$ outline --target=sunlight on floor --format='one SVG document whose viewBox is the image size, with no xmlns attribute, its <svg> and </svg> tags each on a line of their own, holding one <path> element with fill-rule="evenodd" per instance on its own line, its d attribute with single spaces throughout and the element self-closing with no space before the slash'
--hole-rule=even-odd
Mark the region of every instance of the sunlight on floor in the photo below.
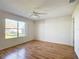
<svg viewBox="0 0 79 59">
<path fill-rule="evenodd" d="M 21 49 L 21 50 L 15 52 L 11 54 L 10 54 L 3 59 L 25 59 L 26 55 L 26 53 L 25 49 Z"/>
</svg>

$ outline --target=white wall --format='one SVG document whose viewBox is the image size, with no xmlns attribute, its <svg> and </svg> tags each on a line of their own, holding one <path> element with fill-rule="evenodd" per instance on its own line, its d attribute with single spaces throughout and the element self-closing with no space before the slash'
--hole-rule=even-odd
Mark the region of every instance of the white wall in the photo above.
<svg viewBox="0 0 79 59">
<path fill-rule="evenodd" d="M 79 58 L 79 3 L 74 11 L 73 15 L 74 21 L 74 47 L 76 48 L 74 48 L 77 55 Z"/>
<path fill-rule="evenodd" d="M 33 39 L 34 39 L 33 32 L 33 28 L 34 24 L 33 21 L 26 18 L 21 17 L 13 14 L 2 11 L 0 11 L 0 50 L 5 48 L 13 46 L 19 44 L 29 41 Z M 4 32 L 5 34 L 4 29 L 4 24 L 5 18 L 10 18 L 11 19 L 18 20 L 26 22 L 26 23 L 28 27 L 26 27 L 27 31 L 27 33 L 26 37 L 23 38 L 11 39 L 6 40 L 5 37 L 5 36 Z"/>
<path fill-rule="evenodd" d="M 36 37 L 35 35 L 36 39 L 40 40 L 45 41 L 56 43 L 64 44 L 71 45 L 72 47 L 73 43 L 73 36 L 72 32 L 73 34 L 72 30 L 73 32 L 72 27 L 73 29 L 72 25 L 73 27 L 72 21 L 72 17 L 70 16 L 66 16 L 64 17 L 54 18 L 46 20 L 37 21 L 35 22 L 36 26 L 36 31 L 35 29 L 36 33 Z"/>
</svg>

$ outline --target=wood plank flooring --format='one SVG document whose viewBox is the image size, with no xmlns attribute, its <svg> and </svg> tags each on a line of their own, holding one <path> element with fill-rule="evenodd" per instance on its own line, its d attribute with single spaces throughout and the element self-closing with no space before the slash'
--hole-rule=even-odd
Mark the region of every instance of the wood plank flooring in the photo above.
<svg viewBox="0 0 79 59">
<path fill-rule="evenodd" d="M 33 40 L 35 41 L 32 41 L 28 43 L 24 44 L 11 48 L 10 48 L 6 50 L 0 51 L 0 59 L 75 59 L 74 54 L 73 48 L 69 46 L 58 44 L 45 42 L 39 41 Z"/>
</svg>

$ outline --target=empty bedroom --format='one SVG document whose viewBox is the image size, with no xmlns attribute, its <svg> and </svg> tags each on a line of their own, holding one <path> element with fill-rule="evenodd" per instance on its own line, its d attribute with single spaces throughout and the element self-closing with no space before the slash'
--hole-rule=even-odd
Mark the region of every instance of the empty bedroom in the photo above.
<svg viewBox="0 0 79 59">
<path fill-rule="evenodd" d="M 79 0 L 0 0 L 0 59 L 79 59 Z"/>
</svg>

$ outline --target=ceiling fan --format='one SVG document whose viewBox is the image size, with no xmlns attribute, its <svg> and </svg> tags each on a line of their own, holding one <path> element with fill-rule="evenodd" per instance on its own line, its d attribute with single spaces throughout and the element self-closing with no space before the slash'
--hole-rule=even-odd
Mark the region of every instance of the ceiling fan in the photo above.
<svg viewBox="0 0 79 59">
<path fill-rule="evenodd" d="M 36 16 L 34 17 L 40 17 L 41 15 L 48 14 L 46 13 L 41 12 L 34 10 L 33 9 L 30 17 Z"/>
</svg>

